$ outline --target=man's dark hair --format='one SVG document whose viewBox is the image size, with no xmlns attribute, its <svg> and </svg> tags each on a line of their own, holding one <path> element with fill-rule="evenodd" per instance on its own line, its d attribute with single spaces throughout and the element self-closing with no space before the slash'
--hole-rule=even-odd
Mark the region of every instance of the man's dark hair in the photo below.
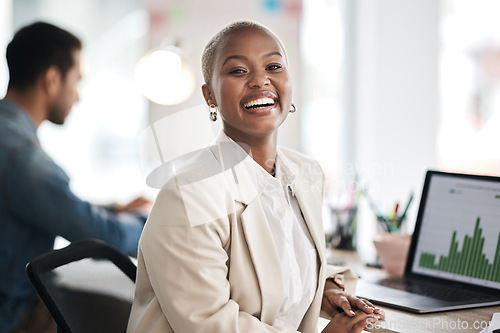
<svg viewBox="0 0 500 333">
<path fill-rule="evenodd" d="M 8 88 L 25 89 L 34 85 L 38 77 L 49 68 L 54 65 L 58 67 L 61 72 L 62 78 L 64 79 L 68 70 L 74 65 L 73 55 L 73 51 L 82 48 L 82 43 L 76 36 L 62 29 L 50 24 L 42 22 L 37 22 L 20 29 L 9 44 L 6 51 L 6 57 L 10 75 Z"/>
</svg>

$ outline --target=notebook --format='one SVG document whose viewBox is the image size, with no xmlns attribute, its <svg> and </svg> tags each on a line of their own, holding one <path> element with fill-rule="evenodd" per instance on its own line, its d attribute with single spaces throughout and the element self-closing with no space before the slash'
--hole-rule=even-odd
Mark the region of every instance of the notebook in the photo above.
<svg viewBox="0 0 500 333">
<path fill-rule="evenodd" d="M 441 172 L 437 171 L 427 171 L 416 222 L 405 270 L 404 276 L 373 281 L 362 279 L 358 281 L 356 295 L 375 303 L 419 313 L 426 313 L 486 306 L 500 304 L 500 177 Z"/>
</svg>

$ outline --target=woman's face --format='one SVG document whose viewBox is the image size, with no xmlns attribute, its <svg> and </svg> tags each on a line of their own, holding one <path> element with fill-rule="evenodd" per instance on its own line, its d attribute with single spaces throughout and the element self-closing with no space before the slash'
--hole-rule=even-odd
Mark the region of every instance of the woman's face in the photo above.
<svg viewBox="0 0 500 333">
<path fill-rule="evenodd" d="M 292 90 L 290 77 L 284 52 L 277 41 L 265 32 L 254 29 L 246 29 L 233 33 L 221 41 L 214 60 L 214 70 L 211 84 L 203 88 L 205 97 L 208 103 L 212 103 L 218 106 L 226 134 L 236 141 L 252 144 L 273 134 L 286 118 L 291 108 L 292 98 Z"/>
</svg>

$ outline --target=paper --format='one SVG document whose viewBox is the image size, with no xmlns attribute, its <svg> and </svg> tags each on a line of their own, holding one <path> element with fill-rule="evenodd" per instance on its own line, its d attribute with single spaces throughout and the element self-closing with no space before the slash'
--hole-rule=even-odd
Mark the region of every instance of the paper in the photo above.
<svg viewBox="0 0 500 333">
<path fill-rule="evenodd" d="M 320 317 L 318 320 L 318 324 L 317 326 L 318 330 L 317 330 L 318 332 L 322 332 L 324 328 L 328 325 L 329 321 L 329 320 Z M 367 333 L 369 332 L 364 330 L 361 332 L 367 332 Z M 480 332 L 483 333 L 487 333 L 485 332 Z"/>
<path fill-rule="evenodd" d="M 490 322 L 489 326 L 481 331 L 480 333 L 500 333 L 500 313 L 494 313 Z"/>
</svg>

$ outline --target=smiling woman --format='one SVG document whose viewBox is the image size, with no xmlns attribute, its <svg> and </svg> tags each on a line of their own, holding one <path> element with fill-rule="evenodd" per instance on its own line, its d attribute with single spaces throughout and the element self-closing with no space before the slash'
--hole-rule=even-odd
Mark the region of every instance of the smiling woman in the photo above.
<svg viewBox="0 0 500 333">
<path fill-rule="evenodd" d="M 293 111 L 291 82 L 285 50 L 277 37 L 266 28 L 254 22 L 243 21 L 231 24 L 216 35 L 207 45 L 202 55 L 202 68 L 205 81 L 202 91 L 212 119 L 217 120 L 213 113 L 220 113 L 223 128 L 214 145 L 182 158 L 188 161 L 166 181 L 159 193 L 141 238 L 138 254 L 137 287 L 127 332 L 315 332 L 320 311 L 332 319 L 323 332 L 355 332 L 359 332 L 371 321 L 383 318 L 383 314 L 366 301 L 362 301 L 347 293 L 338 278 L 333 279 L 333 274 L 343 273 L 346 286 L 351 289 L 355 275 L 345 268 L 327 266 L 322 219 L 322 202 L 324 190 L 324 175 L 318 163 L 303 155 L 277 146 L 278 128 Z"/>
<path fill-rule="evenodd" d="M 292 107 L 292 87 L 285 50 L 278 38 L 256 26 L 251 28 L 243 24 L 238 28 L 234 28 L 231 34 L 222 39 L 209 43 L 208 49 L 215 47 L 219 50 L 211 59 L 203 60 L 206 85 L 202 87 L 204 97 L 208 104 L 214 104 L 218 106 L 221 116 L 225 133 L 234 140 L 248 145 L 253 153 L 253 158 L 269 172 L 273 167 L 277 140 L 278 128 L 285 120 Z"/>
</svg>

